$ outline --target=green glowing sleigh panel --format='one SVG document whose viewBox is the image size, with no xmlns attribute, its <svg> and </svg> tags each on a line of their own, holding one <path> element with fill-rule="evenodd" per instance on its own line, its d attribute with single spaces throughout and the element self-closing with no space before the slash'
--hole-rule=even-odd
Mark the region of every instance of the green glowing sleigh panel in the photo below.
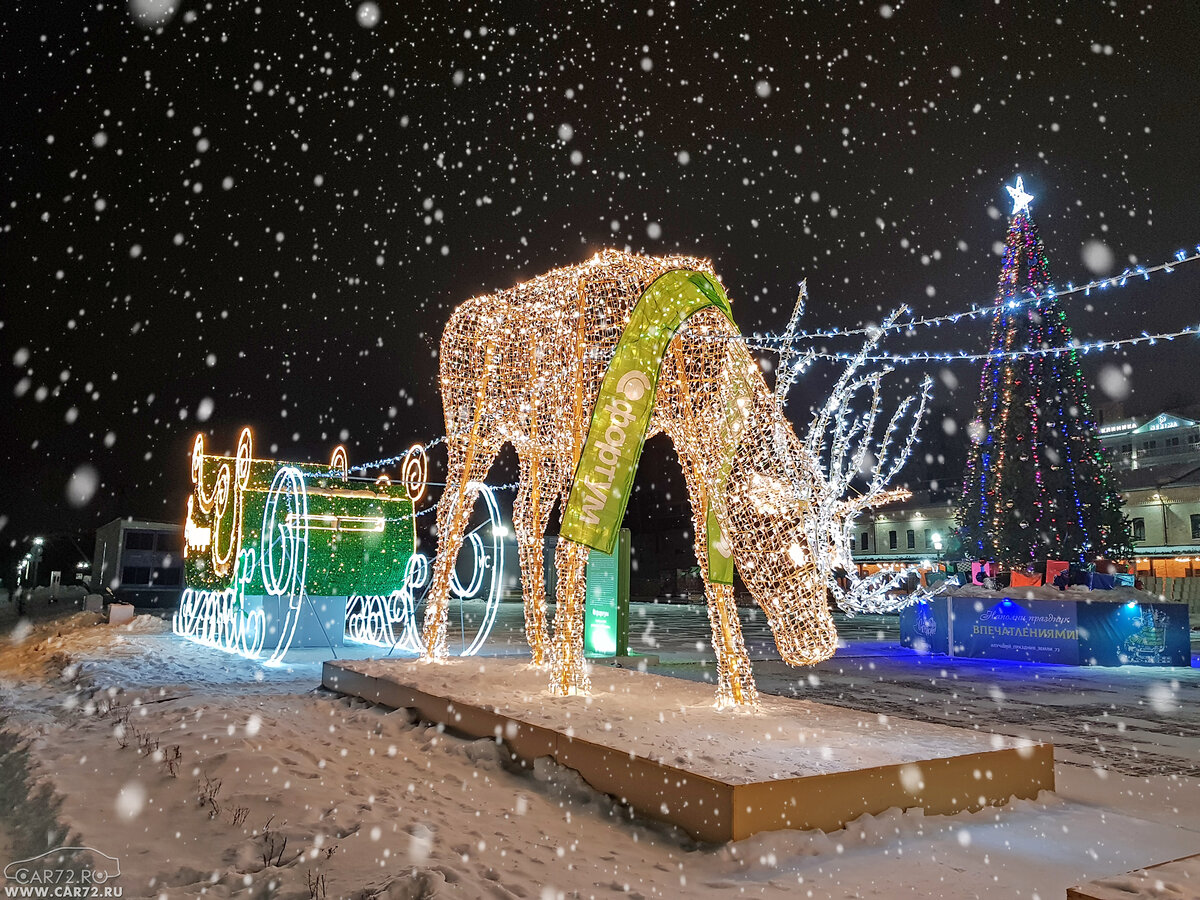
<svg viewBox="0 0 1200 900">
<path fill-rule="evenodd" d="M 428 561 L 416 552 L 415 506 L 424 494 L 427 469 L 423 450 L 415 446 L 403 459 L 403 483 L 349 478 L 345 448 L 337 448 L 329 465 L 253 459 L 251 430 L 243 428 L 235 457 L 205 455 L 203 437 L 197 437 L 191 457 L 192 494 L 189 498 L 185 531 L 185 589 L 173 624 L 176 633 L 209 646 L 253 658 L 269 653 L 268 662 L 278 663 L 290 647 L 339 647 L 346 638 L 415 653 L 423 649 L 417 624 L 416 593 L 428 580 Z M 494 535 L 490 555 L 480 538 L 474 542 L 475 570 L 467 589 L 456 582 L 459 597 L 470 597 L 482 586 L 484 569 L 492 569 L 485 617 L 470 651 L 477 649 L 493 622 L 502 579 L 499 512 L 489 489 L 481 485 Z"/>
</svg>

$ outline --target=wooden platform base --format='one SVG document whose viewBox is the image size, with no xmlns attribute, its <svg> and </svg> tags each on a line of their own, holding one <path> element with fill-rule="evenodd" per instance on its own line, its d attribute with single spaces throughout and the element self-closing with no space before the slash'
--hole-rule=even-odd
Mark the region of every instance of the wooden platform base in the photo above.
<svg viewBox="0 0 1200 900">
<path fill-rule="evenodd" d="M 471 737 L 495 737 L 506 745 L 513 761 L 527 765 L 544 756 L 575 770 L 594 788 L 615 796 L 642 815 L 675 824 L 700 841 L 735 841 L 765 830 L 794 829 L 835 830 L 865 813 L 877 814 L 894 807 L 923 809 L 928 814 L 948 814 L 1006 802 L 1010 797 L 1031 798 L 1054 787 L 1053 745 L 876 715 L 800 700 L 765 696 L 760 711 L 714 710 L 712 687 L 645 672 L 593 667 L 593 695 L 557 699 L 546 691 L 547 673 L 518 660 L 476 657 L 439 663 L 397 660 L 338 660 L 324 664 L 323 686 L 393 708 L 413 708 L 423 719 Z"/>
<path fill-rule="evenodd" d="M 1115 876 L 1108 876 L 1069 888 L 1066 893 L 1067 900 L 1136 900 L 1143 897 L 1200 897 L 1200 853 Z"/>
</svg>

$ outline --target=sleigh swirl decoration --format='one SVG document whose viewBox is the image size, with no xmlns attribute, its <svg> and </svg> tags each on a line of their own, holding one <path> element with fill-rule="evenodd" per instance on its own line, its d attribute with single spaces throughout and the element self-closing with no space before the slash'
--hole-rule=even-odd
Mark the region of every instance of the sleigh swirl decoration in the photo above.
<svg viewBox="0 0 1200 900">
<path fill-rule="evenodd" d="M 203 436 L 196 437 L 191 456 L 193 495 L 189 497 L 185 530 L 185 588 L 172 624 L 177 634 L 218 649 L 279 665 L 304 629 L 319 630 L 330 648 L 346 639 L 417 653 L 425 652 L 418 621 L 420 591 L 429 581 L 427 557 L 416 551 L 415 508 L 426 492 L 428 468 L 424 448 L 417 444 L 404 454 L 398 485 L 386 477 L 352 480 L 345 447 L 336 447 L 328 465 L 282 463 L 254 458 L 252 432 L 242 430 L 234 457 L 207 455 Z M 502 524 L 493 489 L 480 483 L 470 490 L 485 497 L 488 521 L 466 537 L 472 552 L 472 575 L 465 586 L 453 578 L 454 596 L 466 600 L 487 589 L 481 621 L 471 636 L 464 635 L 463 656 L 478 652 L 494 621 L 503 583 Z M 491 538 L 478 532 L 487 527 Z"/>
</svg>

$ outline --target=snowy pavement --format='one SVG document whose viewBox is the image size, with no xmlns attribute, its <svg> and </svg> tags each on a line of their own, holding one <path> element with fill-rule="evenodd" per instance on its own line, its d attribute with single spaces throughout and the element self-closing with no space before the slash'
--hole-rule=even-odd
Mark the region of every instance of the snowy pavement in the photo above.
<svg viewBox="0 0 1200 900">
<path fill-rule="evenodd" d="M 493 742 L 462 740 L 394 713 L 318 690 L 320 663 L 330 651 L 301 651 L 292 666 L 274 670 L 180 640 L 159 621 L 140 617 L 131 629 L 113 629 L 83 615 L 39 623 L 0 653 L 0 706 L 6 730 L 29 737 L 34 779 L 62 798 L 55 815 L 83 842 L 120 859 L 125 896 L 422 897 L 695 896 L 906 897 L 1062 897 L 1067 885 L 1200 851 L 1200 670 L 1072 669 L 918 657 L 898 648 L 893 619 L 863 618 L 839 623 L 845 642 L 834 659 L 812 669 L 790 670 L 774 655 L 759 614 L 744 623 L 761 689 L 863 710 L 954 724 L 982 731 L 1052 739 L 1058 746 L 1058 793 L 973 814 L 937 818 L 891 812 L 832 834 L 780 832 L 718 847 L 702 846 L 641 820 L 551 765 L 526 774 L 505 769 Z M 704 608 L 636 605 L 633 614 L 633 647 L 663 657 L 660 673 L 700 680 L 713 677 Z M 6 796 L 9 855 L 36 845 L 41 836 L 12 824 L 39 821 L 37 803 Z M 519 605 L 504 605 L 488 651 L 509 656 L 523 652 Z M 375 647 L 353 655 L 383 655 Z M 0 762 L 10 773 L 11 751 Z"/>
</svg>

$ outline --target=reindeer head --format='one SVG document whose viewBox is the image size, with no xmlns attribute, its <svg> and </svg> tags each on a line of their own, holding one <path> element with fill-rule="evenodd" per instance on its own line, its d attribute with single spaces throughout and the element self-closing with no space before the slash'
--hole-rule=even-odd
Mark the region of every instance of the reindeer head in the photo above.
<svg viewBox="0 0 1200 900">
<path fill-rule="evenodd" d="M 735 455 L 727 483 L 724 527 L 744 583 L 767 616 L 781 656 L 791 665 L 813 664 L 831 656 L 836 646 L 836 633 L 827 603 L 827 575 L 820 562 L 829 555 L 828 548 L 815 548 L 811 520 L 821 505 L 823 489 L 818 468 L 781 414 L 770 393 L 758 394 L 747 419 L 747 431 Z"/>
<path fill-rule="evenodd" d="M 887 488 L 912 451 L 928 398 L 930 382 L 926 377 L 921 394 L 902 400 L 879 438 L 874 435 L 881 411 L 881 381 L 890 368 L 859 376 L 867 356 L 902 311 L 895 312 L 847 365 L 825 405 L 817 411 L 804 442 L 797 437 L 783 410 L 788 389 L 814 358 L 812 354 L 800 356 L 793 349 L 796 325 L 806 296 L 803 285 L 781 351 L 775 391 L 770 393 L 760 378 L 753 379 L 761 388 L 750 391 L 739 443 L 726 484 L 722 520 L 744 582 L 766 614 L 782 658 L 791 665 L 812 664 L 833 655 L 837 636 L 829 609 L 830 596 L 848 613 L 897 607 L 884 597 L 908 572 L 884 573 L 860 580 L 850 556 L 850 540 L 856 516 L 864 510 L 908 494 Z M 865 488 L 851 496 L 854 478 L 865 480 Z M 853 411 L 865 396 L 870 402 L 866 412 Z M 903 440 L 895 440 L 902 426 L 907 432 Z"/>
</svg>

